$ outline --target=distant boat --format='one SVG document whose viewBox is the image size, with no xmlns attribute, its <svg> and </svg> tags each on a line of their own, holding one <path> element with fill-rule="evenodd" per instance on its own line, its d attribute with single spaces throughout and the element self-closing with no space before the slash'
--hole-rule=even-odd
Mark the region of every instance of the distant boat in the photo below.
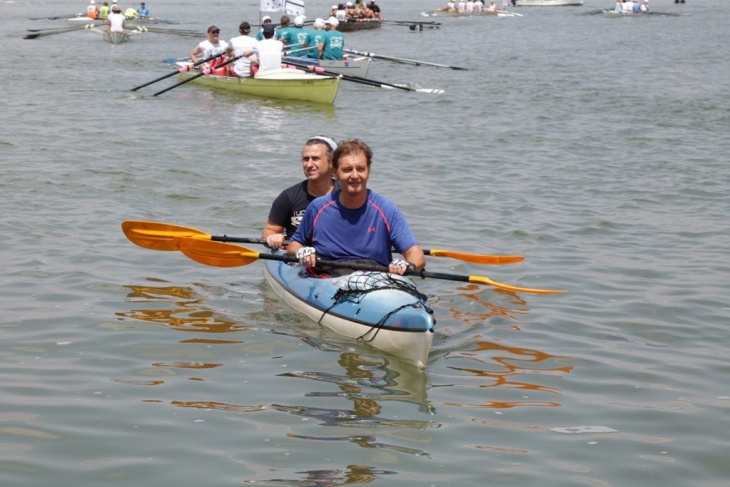
<svg viewBox="0 0 730 487">
<path fill-rule="evenodd" d="M 130 36 L 128 32 L 114 32 L 106 31 L 103 35 L 105 40 L 113 44 L 120 44 L 128 41 Z"/>
<path fill-rule="evenodd" d="M 355 31 L 362 30 L 376 29 L 381 28 L 381 21 L 376 19 L 349 19 L 344 22 L 340 22 L 337 27 L 337 30 L 341 32 L 351 32 Z"/>
<path fill-rule="evenodd" d="M 580 6 L 584 4 L 583 0 L 517 0 L 517 6 Z"/>
</svg>

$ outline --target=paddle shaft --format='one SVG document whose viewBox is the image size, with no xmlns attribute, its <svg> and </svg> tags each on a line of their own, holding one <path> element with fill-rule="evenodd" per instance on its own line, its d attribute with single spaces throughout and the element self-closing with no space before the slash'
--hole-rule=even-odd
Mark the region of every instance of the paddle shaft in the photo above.
<svg viewBox="0 0 730 487">
<path fill-rule="evenodd" d="M 41 37 L 59 34 L 81 30 L 85 29 L 87 25 L 77 25 L 79 26 L 68 27 L 68 28 L 56 30 L 48 32 L 39 32 L 31 34 L 26 35 L 22 38 L 27 39 L 35 39 Z"/>
<path fill-rule="evenodd" d="M 421 65 L 445 68 L 457 70 L 469 70 L 469 68 L 441 64 L 422 61 L 406 59 L 394 57 L 379 55 L 369 52 L 362 52 L 348 49 L 344 49 L 345 52 L 352 54 L 370 57 L 374 59 L 380 59 L 399 63 L 413 65 Z"/>
<path fill-rule="evenodd" d="M 212 56 L 206 59 L 197 62 L 189 66 L 185 69 L 181 68 L 171 73 L 165 75 L 141 85 L 134 88 L 129 91 L 136 91 L 142 88 L 175 75 L 185 71 L 187 71 L 199 65 L 209 61 L 215 58 L 220 56 L 222 54 L 217 54 L 219 55 Z M 159 94 L 158 92 L 155 96 Z"/>
</svg>

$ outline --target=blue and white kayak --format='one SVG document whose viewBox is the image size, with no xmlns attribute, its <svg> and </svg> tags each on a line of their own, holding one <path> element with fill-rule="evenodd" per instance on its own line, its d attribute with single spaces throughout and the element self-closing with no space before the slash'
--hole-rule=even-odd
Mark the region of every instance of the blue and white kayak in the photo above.
<svg viewBox="0 0 730 487">
<path fill-rule="evenodd" d="M 377 272 L 356 272 L 349 276 L 334 278 L 320 278 L 309 275 L 301 265 L 278 261 L 266 260 L 264 264 L 265 276 L 275 292 L 288 304 L 320 324 L 340 334 L 370 345 L 378 349 L 413 362 L 420 367 L 425 368 L 433 339 L 436 322 L 423 294 L 418 292 L 412 280 L 406 277 Z M 377 285 L 350 289 L 356 277 L 361 283 L 365 277 L 370 282 L 376 281 Z"/>
</svg>

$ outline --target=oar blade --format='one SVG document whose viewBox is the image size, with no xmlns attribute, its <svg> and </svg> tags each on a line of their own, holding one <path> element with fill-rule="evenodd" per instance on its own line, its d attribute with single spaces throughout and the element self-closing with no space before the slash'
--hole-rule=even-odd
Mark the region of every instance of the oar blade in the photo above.
<svg viewBox="0 0 730 487">
<path fill-rule="evenodd" d="M 147 221 L 127 220 L 122 223 L 122 229 L 126 237 L 135 244 L 141 247 L 153 250 L 166 251 L 175 251 L 179 250 L 174 240 L 177 238 L 196 238 L 204 240 L 210 240 L 210 235 L 204 233 L 198 230 L 191 228 L 177 225 Z"/>
<path fill-rule="evenodd" d="M 493 255 L 475 254 L 438 249 L 431 249 L 429 250 L 423 250 L 426 255 L 437 257 L 445 257 L 477 264 L 490 265 L 501 265 L 517 263 L 524 260 L 524 256 L 516 255 Z"/>
<path fill-rule="evenodd" d="M 480 276 L 469 276 L 469 282 L 474 283 L 488 285 L 511 291 L 538 294 L 557 294 L 567 292 L 564 290 L 552 290 L 528 288 L 513 286 L 493 281 L 488 278 Z"/>
<path fill-rule="evenodd" d="M 189 258 L 202 264 L 218 267 L 235 267 L 244 266 L 259 260 L 259 253 L 241 246 L 221 242 L 217 242 L 195 238 L 183 238 L 174 238 L 174 246 Z"/>
</svg>

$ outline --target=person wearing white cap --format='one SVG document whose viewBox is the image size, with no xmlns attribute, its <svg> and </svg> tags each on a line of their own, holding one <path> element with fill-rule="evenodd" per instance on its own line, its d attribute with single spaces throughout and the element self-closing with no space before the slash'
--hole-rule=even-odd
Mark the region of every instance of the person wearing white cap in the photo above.
<svg viewBox="0 0 730 487">
<path fill-rule="evenodd" d="M 270 16 L 267 15 L 262 18 L 262 22 L 261 29 L 257 32 L 256 36 L 255 36 L 258 41 L 260 41 L 264 39 L 263 34 L 263 27 L 268 24 L 272 24 L 272 20 Z"/>
<path fill-rule="evenodd" d="M 308 47 L 309 51 L 305 51 L 305 57 L 317 59 L 319 58 L 319 52 L 318 47 L 321 41 L 323 42 L 325 34 L 325 24 L 323 19 L 317 18 L 313 24 L 314 30 L 309 30 L 308 33 L 307 38 L 303 47 Z"/>
<path fill-rule="evenodd" d="M 90 0 L 90 4 L 87 7 L 87 17 L 91 19 L 97 19 L 99 16 L 99 9 L 97 5 L 96 7 L 95 0 Z"/>
<path fill-rule="evenodd" d="M 334 17 L 330 17 L 325 21 L 326 29 L 323 41 L 319 44 L 318 49 L 320 53 L 320 59 L 329 60 L 343 60 L 343 50 L 345 46 L 344 35 L 336 29 L 340 22 Z"/>
<path fill-rule="evenodd" d="M 319 135 L 307 140 L 302 150 L 301 157 L 302 168 L 306 179 L 282 191 L 272 204 L 266 224 L 262 232 L 262 237 L 270 248 L 277 249 L 281 247 L 285 238 L 293 235 L 301 220 L 309 203 L 318 197 L 327 195 L 340 187 L 331 177 L 332 167 L 332 158 L 337 145 L 331 137 Z"/>
<path fill-rule="evenodd" d="M 303 28 L 305 16 L 299 15 L 294 20 L 294 26 L 289 28 L 285 33 L 280 36 L 280 40 L 287 46 L 291 46 L 292 51 L 289 55 L 296 57 L 302 57 L 306 56 L 306 50 L 303 50 L 305 43 L 309 33 L 308 29 Z"/>
<path fill-rule="evenodd" d="M 343 22 L 347 21 L 347 12 L 346 8 L 344 4 L 340 3 L 337 8 L 334 15 L 330 15 L 335 17 L 338 21 Z"/>
</svg>

